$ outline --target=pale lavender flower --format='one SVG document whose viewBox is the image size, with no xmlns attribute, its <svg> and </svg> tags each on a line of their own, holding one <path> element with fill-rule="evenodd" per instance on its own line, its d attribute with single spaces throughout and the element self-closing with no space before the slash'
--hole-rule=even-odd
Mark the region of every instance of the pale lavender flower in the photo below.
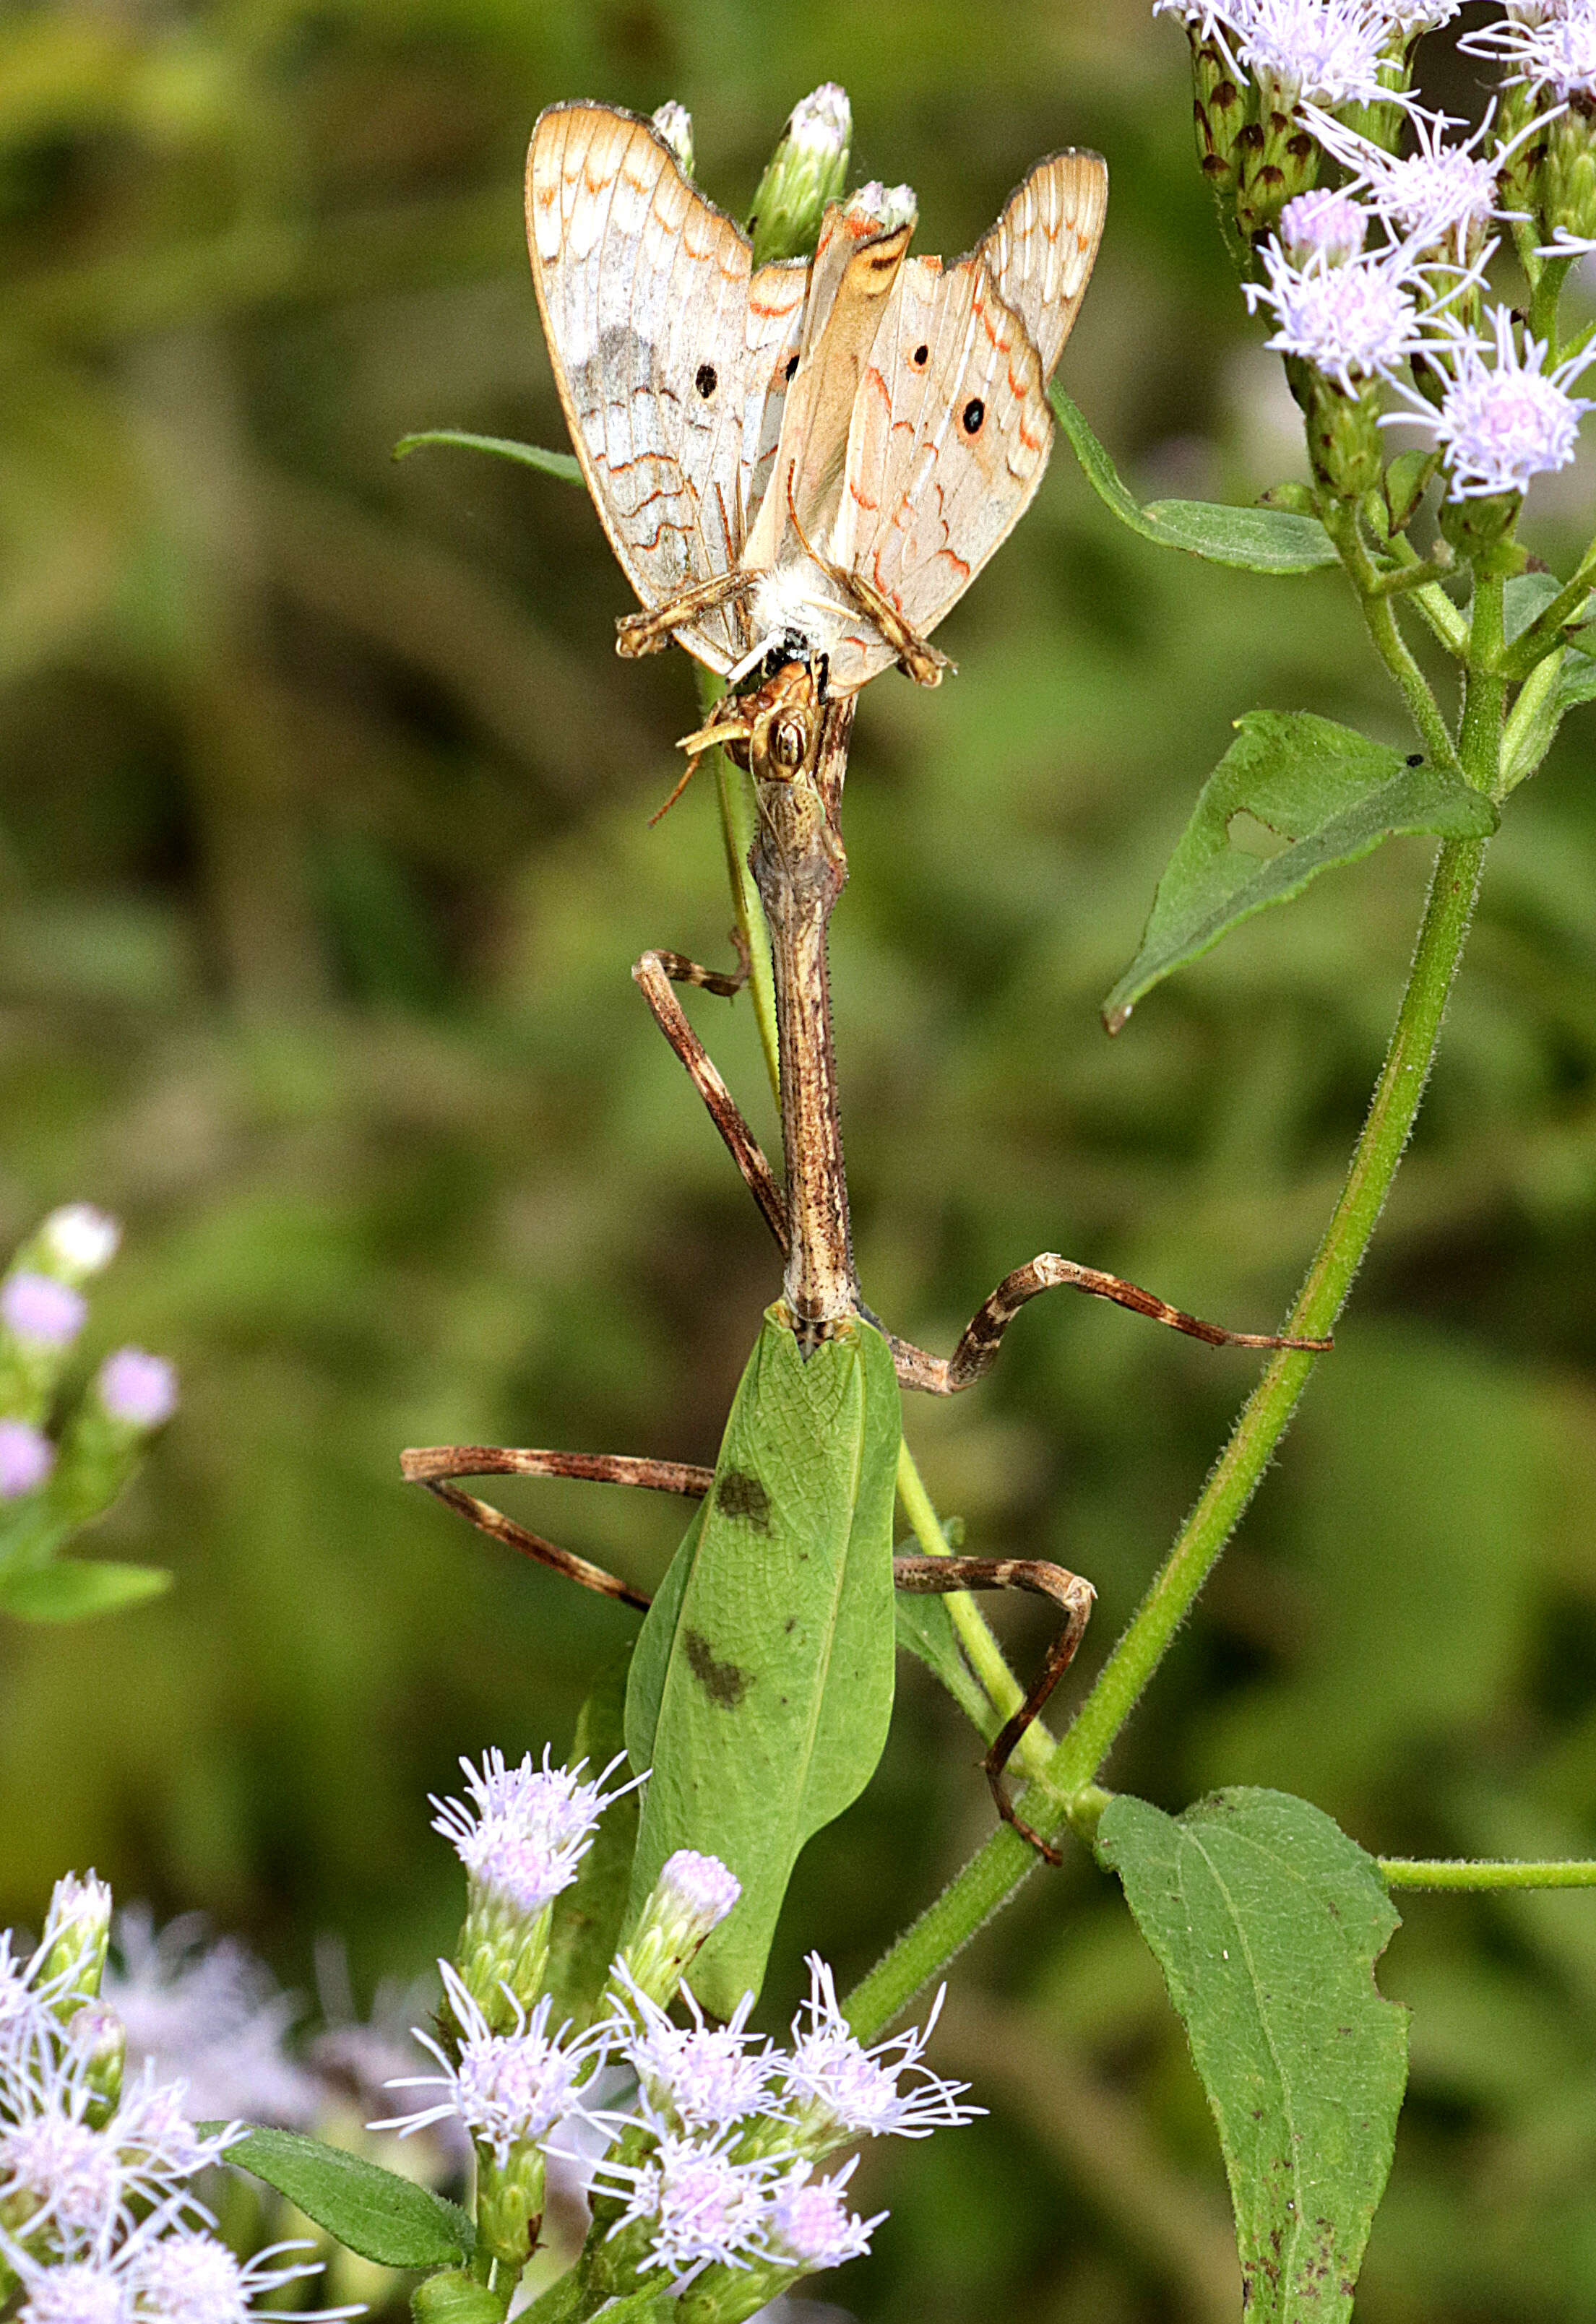
<svg viewBox="0 0 1596 2324">
<path fill-rule="evenodd" d="M 413 2037 L 438 2061 L 439 2075 L 394 2077 L 387 2086 L 395 2089 L 438 2089 L 446 2094 L 436 2103 L 368 2125 L 374 2130 L 392 2129 L 403 2136 L 452 2117 L 461 2121 L 477 2144 L 489 2150 L 501 2168 L 507 2167 L 512 2148 L 540 2142 L 573 2108 L 576 2089 L 606 2051 L 615 2029 L 606 2020 L 567 2041 L 568 2024 L 551 2035 L 548 2029 L 553 1997 L 544 1995 L 529 2014 L 505 1988 L 515 2015 L 515 2031 L 505 2035 L 494 2033 L 480 2007 L 449 1963 L 438 1963 L 450 2005 L 463 2034 L 456 2060 L 429 2034 L 416 2027 Z"/>
<path fill-rule="evenodd" d="M 101 1992 L 125 2025 L 130 2057 L 161 2078 L 179 2077 L 187 2082 L 189 2110 L 200 2119 L 239 2118 L 301 2129 L 311 2128 L 323 2101 L 318 2080 L 285 2055 L 282 2043 L 298 2007 L 293 1997 L 279 1992 L 264 1966 L 233 1938 L 207 1942 L 203 1918 L 185 1915 L 157 1933 L 147 1907 L 133 1906 L 116 1915 L 115 1953 L 101 1979 Z"/>
<path fill-rule="evenodd" d="M 762 2108 L 779 2057 L 767 2039 L 758 2050 L 746 2029 L 755 1996 L 748 1992 L 724 2026 L 709 2026 L 690 1992 L 684 1997 L 693 2023 L 679 2026 L 622 1970 L 632 2022 L 617 2040 L 616 2050 L 632 2064 L 648 2101 L 688 2130 L 724 2129 Z"/>
<path fill-rule="evenodd" d="M 1589 349 L 1546 372 L 1546 345 L 1527 337 L 1520 353 L 1510 311 L 1499 306 L 1491 311 L 1495 346 L 1461 329 L 1451 336 L 1448 361 L 1453 375 L 1437 409 L 1412 391 L 1400 390 L 1407 410 L 1388 417 L 1416 420 L 1429 431 L 1444 456 L 1451 497 L 1461 498 L 1526 491 L 1535 476 L 1566 466 L 1576 456 L 1579 420 L 1596 404 L 1569 393 L 1570 383 L 1593 357 Z"/>
<path fill-rule="evenodd" d="M 1518 215 L 1499 209 L 1498 182 L 1502 167 L 1526 138 L 1540 134 L 1545 124 L 1538 120 L 1526 124 L 1506 146 L 1481 150 L 1492 134 L 1494 102 L 1482 123 L 1467 139 L 1447 143 L 1446 130 L 1464 126 L 1448 116 L 1412 108 L 1418 149 L 1411 154 L 1394 155 L 1322 114 L 1310 115 L 1311 126 L 1333 158 L 1355 175 L 1351 192 L 1365 194 L 1370 209 L 1385 225 L 1393 241 L 1427 247 L 1451 243 L 1461 254 L 1472 236 L 1475 242 L 1494 220 Z"/>
<path fill-rule="evenodd" d="M 1407 98 L 1391 89 L 1382 68 L 1390 29 L 1371 0 L 1238 0 L 1228 14 L 1243 63 L 1282 110 L 1288 112 L 1303 102 L 1332 108 L 1350 104 L 1407 103 Z"/>
<path fill-rule="evenodd" d="M 986 2111 L 958 2103 L 968 2085 L 940 2079 L 920 2061 L 940 2011 L 946 1988 L 941 1988 L 924 2028 L 912 2028 L 867 2051 L 853 2035 L 837 2003 L 833 1972 L 816 1952 L 807 1957 L 811 1975 L 810 1997 L 794 2021 L 792 2055 L 786 2068 L 787 2094 L 823 2135 L 926 2137 L 937 2128 L 961 2126 Z M 899 2086 L 910 2073 L 917 2079 L 907 2089 Z"/>
<path fill-rule="evenodd" d="M 606 1794 L 602 1787 L 623 1758 L 617 1756 L 592 1783 L 580 1781 L 581 1770 L 552 1766 L 547 1748 L 542 1766 L 536 1766 L 529 1752 L 517 1767 L 508 1767 L 501 1750 L 487 1751 L 480 1769 L 461 1758 L 472 1805 L 432 1795 L 433 1830 L 451 1841 L 476 1887 L 530 1918 L 536 1915 L 574 1881 L 603 1812 L 642 1778 L 635 1778 Z"/>
<path fill-rule="evenodd" d="M 1300 268 L 1315 259 L 1327 265 L 1341 264 L 1356 256 L 1364 247 L 1370 214 L 1349 192 L 1319 187 L 1292 198 L 1281 211 L 1278 230 L 1280 244 L 1291 266 Z"/>
<path fill-rule="evenodd" d="M 138 2237 L 119 2259 L 137 2304 L 137 2314 L 155 2324 L 247 2324 L 256 2312 L 254 2302 L 297 2279 L 319 2273 L 323 2262 L 305 2240 L 271 2246 L 241 2262 L 225 2244 L 201 2230 L 188 2228 Z M 305 2324 L 308 2318 L 327 2324 L 364 2313 L 362 2304 L 311 2311 L 287 2310 L 272 2299 L 263 2313 L 286 2324 Z M 284 2264 L 283 2255 L 308 2252 L 313 2256 Z"/>
<path fill-rule="evenodd" d="M 733 2161 L 726 2137 L 704 2142 L 661 2129 L 654 2153 L 635 2165 L 606 2157 L 595 2170 L 593 2190 L 623 2202 L 623 2211 L 610 2231 L 612 2236 L 636 2220 L 650 2224 L 653 2245 L 645 2267 L 660 2267 L 687 2282 L 711 2264 L 744 2268 L 765 2255 L 762 2241 L 765 2195 L 777 2166 L 769 2161 Z"/>
<path fill-rule="evenodd" d="M 1460 12 L 1462 0 L 1373 0 L 1376 11 L 1396 37 L 1406 45 L 1423 32 L 1435 30 L 1453 21 Z"/>
<path fill-rule="evenodd" d="M 858 2164 L 856 2156 L 828 2179 L 815 2179 L 811 2163 L 797 2163 L 768 2191 L 762 2236 L 770 2255 L 811 2272 L 834 2267 L 868 2252 L 872 2231 L 888 2217 L 886 2209 L 864 2221 L 849 2209 L 843 2192 Z"/>
<path fill-rule="evenodd" d="M 59 1974 L 47 1984 L 40 1985 L 42 1953 L 36 1950 L 25 1964 L 14 1957 L 12 1932 L 0 1932 L 0 2060 L 10 2051 L 36 2041 L 58 2027 L 52 2006 L 65 1992 L 70 1978 Z M 4 2065 L 0 2063 L 0 2089 L 4 2089 Z"/>
<path fill-rule="evenodd" d="M 651 125 L 669 149 L 685 176 L 690 180 L 693 174 L 695 156 L 693 128 L 690 112 L 676 99 L 669 99 L 660 106 L 651 116 Z"/>
<path fill-rule="evenodd" d="M 30 1424 L 14 1418 L 0 1418 L 0 1502 L 19 1499 L 38 1489 L 50 1477 L 55 1464 L 56 1450 L 49 1439 Z"/>
<path fill-rule="evenodd" d="M 24 1268 L 9 1276 L 0 1286 L 0 1320 L 16 1339 L 34 1348 L 60 1350 L 69 1347 L 81 1329 L 88 1314 L 87 1303 L 78 1291 L 51 1276 Z"/>
<path fill-rule="evenodd" d="M 97 1381 L 101 1403 L 113 1418 L 143 1432 L 162 1425 L 171 1416 L 177 1405 L 177 1381 L 174 1370 L 164 1360 L 134 1347 L 125 1347 L 112 1353 L 101 1366 Z"/>
<path fill-rule="evenodd" d="M 1519 7 L 1509 15 L 1462 37 L 1458 46 L 1471 54 L 1500 60 L 1508 82 L 1522 82 L 1564 101 L 1596 97 L 1596 16 L 1585 0 L 1564 0 L 1564 5 L 1545 9 Z"/>
<path fill-rule="evenodd" d="M 86 1203 L 63 1205 L 46 1216 L 38 1237 L 52 1266 L 65 1282 L 77 1285 L 103 1272 L 115 1256 L 121 1239 L 121 1228 L 115 1219 Z"/>
<path fill-rule="evenodd" d="M 1243 295 L 1255 313 L 1260 305 L 1272 312 L 1278 326 L 1265 344 L 1271 349 L 1301 357 L 1351 393 L 1371 377 L 1388 375 L 1422 345 L 1423 327 L 1417 299 L 1423 282 L 1407 253 L 1385 251 L 1364 254 L 1332 265 L 1322 255 L 1295 266 L 1277 242 L 1260 250 L 1268 282 L 1243 285 Z"/>
<path fill-rule="evenodd" d="M 12 2118 L 0 2120 L 0 2200 L 16 2224 L 48 2226 L 63 2239 L 81 2245 L 130 2226 L 139 2210 L 174 2196 L 183 2182 L 219 2158 L 240 2133 L 236 2126 L 203 2136 L 182 2111 L 182 2085 L 156 2085 L 148 2073 L 125 2085 L 115 2114 L 100 2127 L 88 2121 L 100 2098 L 83 2061 L 71 2052 L 58 2055 L 42 2042 L 5 2061 L 4 2113 Z"/>
<path fill-rule="evenodd" d="M 24 2282 L 26 2296 L 17 2313 L 17 2324 L 134 2324 L 133 2295 L 125 2275 L 109 2261 L 93 2258 L 69 2261 L 52 2267 L 29 2267 L 25 2262 L 13 2264 Z"/>
</svg>

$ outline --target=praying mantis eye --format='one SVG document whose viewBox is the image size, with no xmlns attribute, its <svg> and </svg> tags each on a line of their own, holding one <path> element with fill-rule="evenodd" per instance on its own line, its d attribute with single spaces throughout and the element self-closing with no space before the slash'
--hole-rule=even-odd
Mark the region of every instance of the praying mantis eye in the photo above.
<svg viewBox="0 0 1596 2324">
<path fill-rule="evenodd" d="M 807 754 L 807 736 L 804 721 L 795 716 L 787 716 L 777 721 L 772 731 L 770 748 L 771 759 L 777 766 L 793 770 L 801 767 Z"/>
</svg>

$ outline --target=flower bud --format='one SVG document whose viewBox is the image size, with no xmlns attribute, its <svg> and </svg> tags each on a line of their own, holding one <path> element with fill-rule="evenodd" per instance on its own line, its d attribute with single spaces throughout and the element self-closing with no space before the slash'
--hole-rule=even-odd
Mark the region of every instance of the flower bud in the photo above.
<svg viewBox="0 0 1596 2324">
<path fill-rule="evenodd" d="M 1286 203 L 1313 187 L 1319 165 L 1321 148 L 1296 114 L 1272 108 L 1238 137 L 1239 180 L 1236 201 L 1236 223 L 1242 235 L 1252 239 L 1274 227 Z"/>
<path fill-rule="evenodd" d="M 411 2293 L 411 2308 L 417 2324 L 503 2324 L 508 2293 L 494 2292 L 464 2270 L 447 2269 L 426 2277 Z"/>
<path fill-rule="evenodd" d="M 1333 266 L 1345 263 L 1363 250 L 1370 215 L 1353 197 L 1329 188 L 1300 193 L 1286 204 L 1279 219 L 1279 240 L 1292 266 L 1303 267 L 1315 257 Z"/>
<path fill-rule="evenodd" d="M 1237 177 L 1236 141 L 1247 123 L 1250 88 L 1239 87 L 1225 56 L 1216 42 L 1203 38 L 1198 24 L 1188 25 L 1192 46 L 1194 118 L 1198 163 L 1206 180 L 1222 195 L 1233 192 Z"/>
<path fill-rule="evenodd" d="M 1539 186 L 1539 221 L 1547 242 L 1560 231 L 1577 240 L 1588 240 L 1596 235 L 1596 110 L 1590 100 L 1576 96 L 1547 129 Z"/>
<path fill-rule="evenodd" d="M 40 1228 L 30 1254 L 34 1263 L 75 1287 L 103 1272 L 115 1255 L 122 1232 L 116 1221 L 91 1205 L 80 1203 L 64 1205 L 50 1213 Z"/>
<path fill-rule="evenodd" d="M 512 2147 L 503 2165 L 480 2142 L 477 2145 L 476 2223 L 479 2244 L 497 2261 L 517 2271 L 528 2262 L 536 2241 L 545 2202 L 546 2170 L 544 2156 L 539 2147 L 526 2143 Z"/>
<path fill-rule="evenodd" d="M 22 1419 L 0 1417 L 0 1503 L 21 1499 L 39 1489 L 50 1478 L 56 1462 L 55 1447 L 39 1429 Z"/>
<path fill-rule="evenodd" d="M 172 1368 L 163 1360 L 134 1347 L 125 1347 L 108 1357 L 99 1370 L 97 1385 L 99 1400 L 108 1417 L 122 1427 L 141 1435 L 163 1425 L 177 1407 L 177 1380 Z"/>
<path fill-rule="evenodd" d="M 826 207 L 840 198 L 847 169 L 852 130 L 851 109 L 845 91 L 837 84 L 826 82 L 796 106 L 758 188 L 749 222 L 755 265 L 808 254 L 815 248 Z"/>
<path fill-rule="evenodd" d="M 690 181 L 694 177 L 695 155 L 691 115 L 680 103 L 673 99 L 663 103 L 651 116 L 651 124 L 673 154 L 684 176 Z"/>
<path fill-rule="evenodd" d="M 1338 500 L 1354 502 L 1380 486 L 1384 462 L 1379 422 L 1379 392 L 1378 381 L 1366 382 L 1356 393 L 1349 393 L 1327 377 L 1305 366 L 1305 382 L 1292 383 L 1303 405 L 1310 461 L 1316 481 Z"/>
<path fill-rule="evenodd" d="M 1508 492 L 1492 494 L 1447 498 L 1442 505 L 1438 518 L 1443 537 L 1456 553 L 1471 560 L 1479 571 L 1509 576 L 1524 570 L 1527 557 L 1514 537 L 1514 530 L 1523 505 L 1523 493 Z"/>
<path fill-rule="evenodd" d="M 35 1983 L 43 1990 L 60 1981 L 61 1990 L 54 2002 L 57 2016 L 69 2020 L 81 2005 L 97 1998 L 107 1949 L 112 1911 L 112 1891 L 92 1870 L 83 1877 L 69 1873 L 56 1883 L 47 1916 Z"/>
<path fill-rule="evenodd" d="M 100 2128 L 115 2110 L 121 2093 L 126 2050 L 125 2027 L 117 2014 L 104 2003 L 96 2000 L 78 2006 L 67 2024 L 68 2039 L 93 2098 L 87 2116 L 92 2127 Z"/>
<path fill-rule="evenodd" d="M 685 1970 L 713 1931 L 728 1916 L 741 1896 L 742 1885 L 718 1858 L 683 1849 L 668 1858 L 645 1904 L 632 1940 L 616 1964 L 646 1997 L 664 2007 L 675 1997 Z M 613 1975 L 611 1989 L 624 2002 L 624 1981 Z"/>
</svg>

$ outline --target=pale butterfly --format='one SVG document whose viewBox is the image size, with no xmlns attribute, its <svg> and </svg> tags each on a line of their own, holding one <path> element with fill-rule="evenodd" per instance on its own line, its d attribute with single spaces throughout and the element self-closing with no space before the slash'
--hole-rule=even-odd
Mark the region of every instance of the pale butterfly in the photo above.
<svg viewBox="0 0 1596 2324">
<path fill-rule="evenodd" d="M 733 686 L 756 668 L 801 662 L 827 699 L 851 694 L 895 660 L 931 685 L 948 665 L 926 640 L 1021 516 L 1039 484 L 1056 432 L 1045 390 L 1078 312 L 1103 229 L 1107 167 L 1096 154 L 1067 150 L 1036 164 L 974 250 L 952 264 L 907 254 L 916 211 L 910 189 L 871 187 L 826 210 L 815 257 L 753 268 L 748 236 L 688 182 L 654 124 L 619 108 L 579 102 L 549 107 L 536 123 L 528 156 L 525 205 L 534 284 L 573 444 L 610 541 L 646 611 L 619 624 L 622 653 L 650 652 L 674 638 Z"/>
</svg>

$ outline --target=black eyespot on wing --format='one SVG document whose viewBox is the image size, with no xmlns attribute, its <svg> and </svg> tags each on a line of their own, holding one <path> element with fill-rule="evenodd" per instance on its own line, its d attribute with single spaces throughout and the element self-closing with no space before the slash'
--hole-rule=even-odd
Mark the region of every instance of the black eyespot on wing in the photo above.
<svg viewBox="0 0 1596 2324">
<path fill-rule="evenodd" d="M 984 405 L 981 398 L 972 398 L 966 404 L 961 416 L 963 426 L 967 435 L 973 436 L 978 432 L 983 421 L 985 414 Z"/>
<path fill-rule="evenodd" d="M 928 361 L 929 348 L 927 344 L 922 342 L 914 351 L 912 360 L 916 368 L 923 368 Z"/>
<path fill-rule="evenodd" d="M 695 376 L 695 383 L 700 397 L 706 401 L 715 393 L 718 383 L 716 371 L 712 364 L 704 361 L 698 367 Z"/>
<path fill-rule="evenodd" d="M 788 360 L 784 372 L 785 380 L 789 383 L 793 378 L 798 366 L 799 356 L 795 352 Z"/>
</svg>

